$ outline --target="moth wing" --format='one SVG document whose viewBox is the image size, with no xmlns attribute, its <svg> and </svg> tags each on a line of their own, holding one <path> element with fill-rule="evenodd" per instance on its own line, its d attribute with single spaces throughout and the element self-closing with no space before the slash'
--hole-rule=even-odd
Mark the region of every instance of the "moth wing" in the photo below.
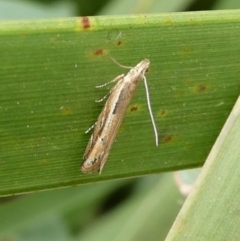
<svg viewBox="0 0 240 241">
<path fill-rule="evenodd" d="M 85 152 L 83 156 L 84 161 L 87 155 L 88 155 L 89 151 L 91 151 L 93 147 L 97 140 L 98 136 L 98 134 L 101 130 L 104 123 L 101 121 L 107 118 L 105 117 L 107 113 L 106 114 L 106 109 L 104 106 L 104 108 L 100 114 L 98 118 L 98 120 L 96 124 L 93 132 L 91 136 L 87 146 Z"/>
<path fill-rule="evenodd" d="M 104 155 L 100 164 L 99 171 L 98 169 L 99 175 L 100 175 L 106 162 L 109 152 L 105 152 L 107 153 L 104 153 Z"/>
</svg>

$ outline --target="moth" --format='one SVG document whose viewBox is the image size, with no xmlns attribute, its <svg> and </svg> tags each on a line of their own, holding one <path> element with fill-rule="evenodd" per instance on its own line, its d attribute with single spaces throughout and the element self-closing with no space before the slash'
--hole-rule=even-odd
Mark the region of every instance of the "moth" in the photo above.
<svg viewBox="0 0 240 241">
<path fill-rule="evenodd" d="M 96 171 L 98 171 L 100 175 L 109 154 L 109 152 L 116 137 L 119 128 L 122 122 L 124 115 L 137 87 L 139 81 L 143 79 L 144 81 L 146 92 L 148 107 L 150 115 L 154 130 L 156 141 L 156 145 L 158 145 L 158 135 L 152 112 L 150 104 L 150 101 L 145 73 L 149 67 L 150 63 L 149 59 L 145 59 L 138 63 L 135 67 L 131 68 L 127 75 L 121 74 L 111 81 L 103 85 L 96 87 L 98 88 L 102 87 L 108 84 L 114 82 L 118 83 L 111 89 L 107 100 L 103 109 L 98 118 L 92 135 L 89 141 L 85 152 L 83 157 L 83 161 L 81 169 L 83 173 L 90 173 Z"/>
</svg>

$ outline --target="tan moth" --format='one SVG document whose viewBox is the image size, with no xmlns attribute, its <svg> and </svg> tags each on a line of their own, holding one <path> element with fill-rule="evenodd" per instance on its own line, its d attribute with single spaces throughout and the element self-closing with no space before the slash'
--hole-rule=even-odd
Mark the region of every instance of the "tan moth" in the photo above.
<svg viewBox="0 0 240 241">
<path fill-rule="evenodd" d="M 98 171 L 100 175 L 108 156 L 111 147 L 116 137 L 119 128 L 121 124 L 126 111 L 129 104 L 133 96 L 137 86 L 138 82 L 143 79 L 144 81 L 148 106 L 149 111 L 154 130 L 156 142 L 156 145 L 158 145 L 158 135 L 152 112 L 150 102 L 149 94 L 148 90 L 147 81 L 145 77 L 145 73 L 150 65 L 150 61 L 148 59 L 144 59 L 134 67 L 130 69 L 130 70 L 126 76 L 123 74 L 118 76 L 111 81 L 103 85 L 96 87 L 98 88 L 102 87 L 110 83 L 118 81 L 117 83 L 111 90 L 109 94 L 108 98 L 102 111 L 99 116 L 94 128 L 93 134 L 92 134 L 83 157 L 83 163 L 81 168 L 83 173 L 90 173 L 96 171 Z M 106 98 L 104 97 L 102 100 Z"/>
</svg>

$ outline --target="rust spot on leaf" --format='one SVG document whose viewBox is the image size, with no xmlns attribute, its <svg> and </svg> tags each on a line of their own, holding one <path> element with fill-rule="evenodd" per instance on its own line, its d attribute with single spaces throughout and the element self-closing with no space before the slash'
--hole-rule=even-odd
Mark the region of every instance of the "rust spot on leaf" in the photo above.
<svg viewBox="0 0 240 241">
<path fill-rule="evenodd" d="M 117 44 L 119 47 L 122 43 L 122 41 L 118 41 Z"/>
<path fill-rule="evenodd" d="M 166 110 L 161 110 L 160 113 L 161 116 L 164 116 L 166 114 Z"/>
<path fill-rule="evenodd" d="M 164 139 L 165 142 L 168 142 L 172 140 L 172 137 L 170 136 L 165 136 Z"/>
<path fill-rule="evenodd" d="M 207 88 L 207 86 L 205 85 L 199 85 L 198 87 L 197 85 L 197 90 L 198 92 L 202 92 L 206 90 Z"/>
<path fill-rule="evenodd" d="M 99 49 L 95 51 L 94 54 L 96 56 L 103 55 L 103 49 Z"/>
<path fill-rule="evenodd" d="M 136 106 L 132 106 L 130 110 L 130 111 L 134 112 L 132 111 L 137 111 L 138 109 L 138 107 Z"/>
<path fill-rule="evenodd" d="M 81 24 L 83 28 L 83 29 L 87 29 L 91 27 L 90 25 L 89 18 L 88 17 L 85 17 L 81 18 Z"/>
</svg>

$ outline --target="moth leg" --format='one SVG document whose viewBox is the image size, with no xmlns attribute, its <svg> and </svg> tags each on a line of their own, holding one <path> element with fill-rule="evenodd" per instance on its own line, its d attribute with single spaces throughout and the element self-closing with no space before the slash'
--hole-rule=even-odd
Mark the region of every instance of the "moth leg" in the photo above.
<svg viewBox="0 0 240 241">
<path fill-rule="evenodd" d="M 114 82 L 119 81 L 124 78 L 124 74 L 120 75 L 115 78 L 111 81 L 99 86 L 96 86 L 96 88 L 100 88 L 105 86 L 110 83 Z M 102 98 L 98 100 L 96 100 L 94 101 L 98 103 L 101 102 L 107 98 L 110 94 L 114 88 L 112 88 L 107 95 L 106 95 Z"/>
<path fill-rule="evenodd" d="M 85 131 L 85 135 L 86 134 L 95 127 L 95 126 L 97 122 L 94 123 L 94 124 Z"/>
<path fill-rule="evenodd" d="M 98 103 L 101 102 L 108 97 L 111 92 L 111 90 L 109 93 L 102 98 L 98 100 L 96 100 L 94 101 Z"/>
<path fill-rule="evenodd" d="M 111 83 L 121 80 L 124 76 L 124 74 L 118 76 L 117 77 L 110 81 L 102 85 L 96 86 L 94 87 L 97 88 L 101 88 Z"/>
</svg>

